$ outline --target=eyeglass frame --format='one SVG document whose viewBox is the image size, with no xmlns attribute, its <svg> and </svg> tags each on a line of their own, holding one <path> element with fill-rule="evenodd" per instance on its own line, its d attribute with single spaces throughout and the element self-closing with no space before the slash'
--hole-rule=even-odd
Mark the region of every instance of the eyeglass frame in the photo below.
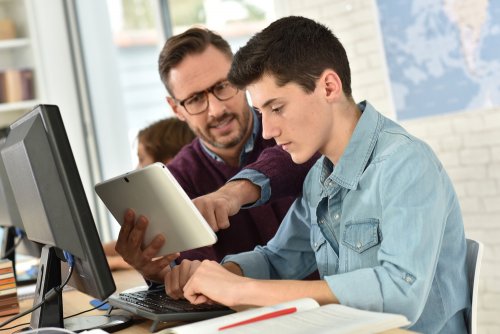
<svg viewBox="0 0 500 334">
<path fill-rule="evenodd" d="M 198 115 L 204 113 L 208 109 L 209 105 L 208 94 L 211 93 L 217 100 L 221 101 L 225 101 L 229 100 L 238 94 L 238 92 L 241 90 L 231 84 L 227 79 L 225 79 L 218 82 L 206 89 L 198 92 L 194 93 L 188 97 L 182 100 L 174 99 L 176 103 L 184 108 L 188 114 L 193 115 Z M 187 101 L 200 94 L 203 94 L 206 101 L 206 107 L 202 111 L 195 113 L 190 112 L 185 105 L 186 101 Z M 227 84 L 235 89 L 235 94 L 223 100 L 214 93 L 215 88 L 223 83 L 227 83 Z"/>
</svg>

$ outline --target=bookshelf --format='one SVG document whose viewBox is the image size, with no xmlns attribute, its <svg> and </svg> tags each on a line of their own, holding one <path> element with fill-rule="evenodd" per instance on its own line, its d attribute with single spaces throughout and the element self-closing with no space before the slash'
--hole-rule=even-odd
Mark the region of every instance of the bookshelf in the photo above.
<svg viewBox="0 0 500 334">
<path fill-rule="evenodd" d="M 37 68 L 37 63 L 33 44 L 34 36 L 33 30 L 30 24 L 30 14 L 31 0 L 0 0 L 0 128 L 6 127 L 23 114 L 33 108 L 38 102 L 40 98 L 40 91 L 38 82 L 40 78 L 40 72 Z"/>
</svg>

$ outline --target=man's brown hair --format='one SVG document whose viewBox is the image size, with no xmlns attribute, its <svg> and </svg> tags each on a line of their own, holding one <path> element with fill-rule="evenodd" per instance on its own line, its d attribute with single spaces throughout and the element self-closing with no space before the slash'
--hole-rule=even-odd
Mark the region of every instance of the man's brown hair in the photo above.
<svg viewBox="0 0 500 334">
<path fill-rule="evenodd" d="M 204 28 L 194 27 L 178 35 L 169 38 L 165 44 L 160 54 L 158 63 L 160 76 L 162 81 L 170 95 L 172 95 L 171 88 L 169 84 L 169 75 L 171 70 L 181 62 L 187 55 L 203 53 L 209 45 L 213 46 L 232 60 L 233 54 L 227 41 L 225 40 L 219 35 L 210 30 Z"/>
</svg>

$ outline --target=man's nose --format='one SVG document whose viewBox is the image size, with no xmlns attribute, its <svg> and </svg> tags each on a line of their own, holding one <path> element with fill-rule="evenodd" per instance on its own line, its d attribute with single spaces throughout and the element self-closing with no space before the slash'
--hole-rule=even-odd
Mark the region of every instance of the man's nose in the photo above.
<svg viewBox="0 0 500 334">
<path fill-rule="evenodd" d="M 216 98 L 212 93 L 208 93 L 207 95 L 208 105 L 208 112 L 209 116 L 216 118 L 222 115 L 225 111 L 225 107 L 224 103 Z"/>
</svg>

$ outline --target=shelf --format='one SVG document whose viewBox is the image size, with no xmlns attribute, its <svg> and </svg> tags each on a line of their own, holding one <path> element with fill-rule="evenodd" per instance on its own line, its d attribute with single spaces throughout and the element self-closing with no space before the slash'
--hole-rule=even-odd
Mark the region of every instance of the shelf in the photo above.
<svg viewBox="0 0 500 334">
<path fill-rule="evenodd" d="M 0 49 L 7 49 L 23 47 L 31 45 L 30 44 L 30 42 L 28 38 L 15 38 L 17 39 L 0 40 Z"/>
<path fill-rule="evenodd" d="M 6 30 L 2 37 L 5 39 L 0 39 L 0 72 L 2 72 L 0 87 L 2 90 L 2 98 L 0 104 L 0 127 L 4 127 L 9 125 L 14 121 L 27 112 L 33 109 L 40 101 L 40 96 L 37 88 L 40 87 L 37 81 L 40 74 L 37 68 L 38 63 L 35 58 L 33 46 L 37 43 L 31 38 L 36 37 L 31 25 L 32 21 L 29 15 L 33 0 L 0 0 L 0 15 L 1 19 L 5 19 L 7 23 L 3 26 Z M 30 100 L 21 100 L 23 97 L 32 99 Z M 7 100 L 16 102 L 3 102 Z"/>
<path fill-rule="evenodd" d="M 30 110 L 39 103 L 37 100 L 25 100 L 27 101 L 23 101 L 8 103 L 0 103 L 0 113 L 12 112 L 19 111 L 23 111 Z"/>
</svg>

